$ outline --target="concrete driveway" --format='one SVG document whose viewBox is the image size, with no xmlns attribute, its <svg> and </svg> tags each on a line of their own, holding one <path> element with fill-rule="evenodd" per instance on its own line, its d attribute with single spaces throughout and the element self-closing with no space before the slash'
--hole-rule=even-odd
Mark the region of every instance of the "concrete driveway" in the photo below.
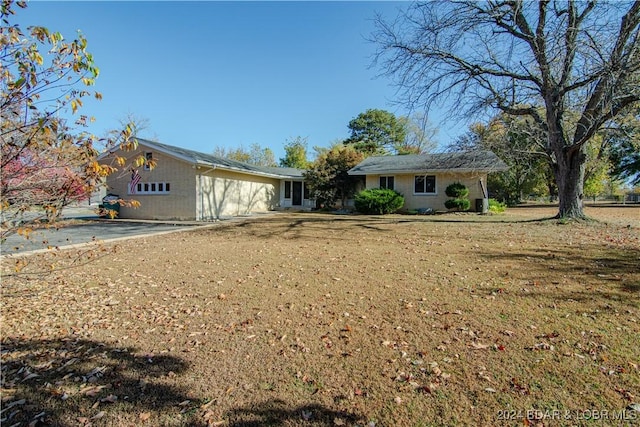
<svg viewBox="0 0 640 427">
<path fill-rule="evenodd" d="M 29 239 L 18 235 L 9 236 L 0 246 L 1 255 L 18 254 L 38 250 L 45 250 L 49 247 L 60 247 L 86 243 L 94 241 L 105 241 L 113 239 L 175 231 L 211 224 L 203 223 L 161 222 L 150 222 L 100 219 L 90 208 L 73 208 L 65 211 L 58 228 L 43 229 L 32 232 Z"/>
</svg>

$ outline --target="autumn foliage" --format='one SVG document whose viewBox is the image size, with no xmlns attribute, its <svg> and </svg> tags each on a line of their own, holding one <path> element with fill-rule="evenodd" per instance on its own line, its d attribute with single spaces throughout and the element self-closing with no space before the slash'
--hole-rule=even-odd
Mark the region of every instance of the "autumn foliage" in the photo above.
<svg viewBox="0 0 640 427">
<path fill-rule="evenodd" d="M 115 158 L 113 164 L 101 164 L 97 162 L 98 150 L 118 147 L 130 152 L 138 146 L 130 126 L 113 134 L 115 138 L 99 139 L 85 130 L 92 118 L 79 114 L 84 98 L 102 99 L 101 93 L 90 90 L 100 72 L 87 48 L 87 41 L 80 32 L 70 43 L 59 33 L 37 26 L 30 27 L 25 30 L 10 21 L 17 9 L 27 7 L 25 2 L 3 1 L 1 5 L 0 50 L 0 150 L 1 154 L 0 165 L 2 172 L 0 183 L 0 239 L 45 220 L 50 222 L 58 216 L 63 208 L 71 203 L 80 201 L 104 184 L 105 177 L 121 168 L 127 168 L 129 163 L 138 164 L 140 159 Z"/>
</svg>

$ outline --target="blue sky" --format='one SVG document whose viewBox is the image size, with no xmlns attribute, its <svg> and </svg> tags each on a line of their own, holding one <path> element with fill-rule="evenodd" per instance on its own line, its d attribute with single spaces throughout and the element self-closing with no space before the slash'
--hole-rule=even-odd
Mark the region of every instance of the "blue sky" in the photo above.
<svg viewBox="0 0 640 427">
<path fill-rule="evenodd" d="M 348 121 L 370 108 L 386 109 L 400 116 L 408 113 L 395 103 L 395 90 L 387 78 L 376 78 L 378 70 L 370 68 L 374 45 L 366 40 L 374 28 L 373 19 L 377 11 L 392 19 L 406 2 L 151 2 L 31 1 L 25 10 L 18 9 L 15 21 L 22 26 L 41 25 L 60 32 L 69 40 L 81 29 L 101 73 L 94 88 L 103 94 L 103 101 L 87 101 L 81 112 L 97 119 L 89 131 L 101 136 L 129 113 L 149 121 L 148 129 L 142 135 L 166 143 L 209 153 L 217 146 L 232 148 L 256 144 L 273 149 L 277 159 L 283 156 L 286 141 L 297 136 L 308 137 L 310 157 L 314 146 L 327 146 L 333 141 L 348 137 Z M 442 146 L 466 130 L 465 125 L 442 122 L 442 117 L 433 111 L 429 120 L 440 129 L 437 138 Z"/>
</svg>

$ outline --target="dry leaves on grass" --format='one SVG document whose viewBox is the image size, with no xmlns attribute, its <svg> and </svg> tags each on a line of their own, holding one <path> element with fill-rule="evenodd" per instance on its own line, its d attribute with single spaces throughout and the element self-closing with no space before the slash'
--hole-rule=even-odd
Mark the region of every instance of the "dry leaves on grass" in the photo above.
<svg viewBox="0 0 640 427">
<path fill-rule="evenodd" d="M 274 421 L 287 425 L 316 422 L 366 425 L 372 419 L 379 425 L 411 425 L 438 418 L 444 424 L 496 425 L 495 415 L 506 399 L 522 409 L 543 401 L 576 408 L 584 401 L 596 401 L 614 409 L 638 402 L 638 348 L 632 344 L 639 331 L 637 292 L 626 284 L 640 281 L 636 266 L 640 245 L 632 230 L 598 226 L 570 228 L 544 222 L 507 224 L 466 220 L 455 224 L 399 219 L 352 217 L 340 219 L 313 214 L 218 229 L 124 243 L 110 260 L 98 260 L 90 268 L 50 274 L 46 280 L 30 279 L 3 284 L 3 399 L 15 414 L 10 421 L 29 423 L 43 411 L 61 424 L 78 425 L 77 416 L 93 423 L 157 425 L 167 418 L 178 424 L 233 425 L 233 420 Z M 126 402 L 134 402 L 135 410 L 126 409 Z M 508 249 L 502 241 L 518 242 Z M 90 419 L 104 411 L 101 421 Z"/>
</svg>

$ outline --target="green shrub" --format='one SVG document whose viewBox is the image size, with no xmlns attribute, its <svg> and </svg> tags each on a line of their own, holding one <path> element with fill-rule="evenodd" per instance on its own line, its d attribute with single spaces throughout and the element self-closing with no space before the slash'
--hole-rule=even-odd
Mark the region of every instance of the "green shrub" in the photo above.
<svg viewBox="0 0 640 427">
<path fill-rule="evenodd" d="M 463 198 L 458 198 L 454 199 L 450 199 L 445 201 L 445 207 L 448 209 L 454 209 L 460 211 L 466 211 L 470 209 L 471 203 L 469 199 Z"/>
<path fill-rule="evenodd" d="M 463 199 L 468 197 L 469 189 L 463 184 L 458 182 L 450 185 L 446 188 L 445 193 L 448 196 L 457 199 Z"/>
<path fill-rule="evenodd" d="M 404 197 L 399 192 L 389 189 L 368 189 L 362 191 L 355 196 L 355 207 L 358 212 L 369 214 L 387 214 L 395 212 L 401 208 L 404 204 Z"/>
<path fill-rule="evenodd" d="M 468 199 L 469 189 L 463 184 L 458 182 L 450 185 L 446 188 L 445 193 L 448 196 L 453 198 L 445 201 L 445 207 L 452 210 L 465 211 L 469 210 L 471 203 Z"/>
<path fill-rule="evenodd" d="M 494 199 L 489 199 L 488 204 L 488 208 L 489 212 L 494 213 L 503 213 L 507 208 L 507 204 L 504 202 L 500 202 Z"/>
</svg>

